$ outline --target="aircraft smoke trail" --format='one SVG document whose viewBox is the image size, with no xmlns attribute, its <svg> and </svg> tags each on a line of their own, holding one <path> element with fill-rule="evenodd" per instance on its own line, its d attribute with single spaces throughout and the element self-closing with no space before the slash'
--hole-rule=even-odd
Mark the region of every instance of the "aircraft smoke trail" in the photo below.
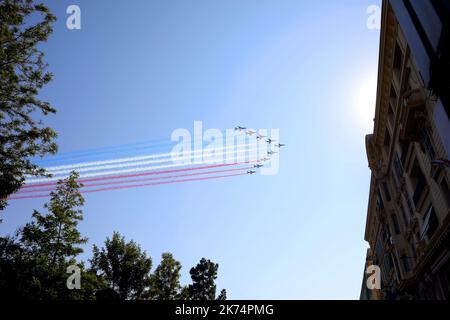
<svg viewBox="0 0 450 320">
<path fill-rule="evenodd" d="M 81 173 L 80 178 L 92 177 L 117 174 L 134 172 L 138 172 L 154 170 L 177 167 L 182 166 L 188 166 L 205 164 L 217 162 L 217 159 L 213 159 L 209 160 L 187 163 L 178 163 L 165 165 L 144 167 L 140 167 L 128 169 L 107 171 L 96 172 L 92 173 L 82 174 Z M 62 179 L 69 176 L 63 176 L 61 177 L 42 178 L 26 180 L 26 184 L 54 181 Z M 234 160 L 244 160 L 248 158 L 248 156 L 243 156 L 235 157 Z"/>
<path fill-rule="evenodd" d="M 238 162 L 227 164 L 217 164 L 205 166 L 188 168 L 167 170 L 159 171 L 155 171 L 139 173 L 122 175 L 115 175 L 103 177 L 84 179 L 78 179 L 77 182 L 81 183 L 97 181 L 103 181 L 116 179 L 136 177 L 164 174 L 182 172 L 201 170 L 205 170 L 215 168 L 234 166 L 242 165 L 252 163 L 260 162 L 260 160 L 255 160 L 253 161 Z M 39 183 L 33 184 L 25 185 L 20 189 L 25 189 L 46 186 L 52 186 L 57 184 L 57 181 L 46 183 Z"/>
<path fill-rule="evenodd" d="M 80 193 L 89 193 L 132 188 L 215 179 L 239 176 L 254 173 L 253 166 L 247 166 L 251 163 L 258 163 L 267 159 L 257 159 L 258 153 L 258 147 L 261 148 L 261 143 L 245 138 L 245 144 L 227 146 L 220 145 L 217 149 L 209 145 L 199 150 L 195 149 L 186 156 L 181 152 L 173 151 L 173 146 L 180 145 L 179 141 L 171 141 L 155 140 L 148 142 L 140 143 L 68 153 L 56 156 L 56 159 L 43 159 L 42 163 L 57 163 L 46 168 L 47 172 L 54 176 L 47 178 L 43 177 L 26 175 L 25 185 L 15 194 L 7 199 L 13 200 L 39 198 L 48 197 L 50 192 L 56 190 L 56 185 L 63 179 L 67 178 L 72 171 L 82 172 L 76 181 L 81 183 L 88 182 L 80 188 Z M 243 134 L 234 134 L 233 141 L 240 136 L 246 136 L 247 132 Z M 128 157 L 117 157 L 118 153 L 124 155 L 129 149 Z M 164 149 L 168 151 L 155 154 L 155 150 Z M 83 162 L 73 163 L 76 158 L 82 158 Z M 151 151 L 152 155 L 144 153 L 138 149 Z M 232 163 L 225 163 L 231 160 L 226 154 L 232 154 Z M 223 167 L 232 167 L 229 169 L 218 169 Z M 110 154 L 115 154 L 116 158 L 112 158 Z M 172 151 L 166 148 L 172 146 Z M 188 146 L 193 146 L 191 141 Z M 217 170 L 210 170 L 217 167 Z M 42 192 L 47 194 L 38 194 Z"/>
<path fill-rule="evenodd" d="M 156 161 L 153 163 L 164 162 L 168 162 L 173 160 L 177 161 L 182 160 L 186 160 L 191 159 L 193 155 L 206 152 L 215 151 L 215 149 L 211 148 L 210 149 L 198 150 L 191 151 L 189 156 L 181 157 L 174 157 L 178 153 L 173 152 L 158 154 L 153 154 L 141 156 L 98 161 L 90 162 L 83 162 L 74 164 L 57 166 L 49 167 L 45 168 L 48 172 L 52 174 L 67 173 L 73 170 L 82 171 L 77 169 L 107 165 L 112 164 L 118 164 L 137 161 L 152 159 L 158 159 L 163 158 L 162 160 Z M 226 149 L 236 148 L 230 153 L 236 152 L 251 151 L 247 149 L 239 149 L 243 147 L 257 146 L 259 144 L 252 143 L 254 144 L 244 144 L 233 146 L 228 146 L 218 149 L 222 151 Z M 219 153 L 213 155 L 219 155 Z M 64 172 L 59 172 L 64 170 Z"/>
<path fill-rule="evenodd" d="M 78 173 L 111 169 L 120 169 L 130 167 L 136 167 L 144 165 L 162 163 L 160 164 L 166 163 L 170 163 L 174 160 L 151 160 L 149 161 L 144 161 L 128 163 L 125 163 L 117 165 L 109 165 L 92 167 L 77 169 L 75 169 Z M 232 153 L 240 154 L 243 152 L 248 152 L 257 151 L 257 149 L 246 149 L 244 150 L 234 150 L 230 152 L 218 153 L 213 154 L 207 157 L 200 155 L 193 157 L 182 157 L 175 159 L 176 161 L 185 160 L 189 160 L 193 159 L 194 160 L 198 158 L 202 158 L 203 157 L 202 161 L 205 162 L 210 158 L 228 154 L 234 154 Z M 62 170 L 60 171 L 52 172 L 52 174 L 56 175 L 60 174 L 69 173 L 74 170 Z"/>
<path fill-rule="evenodd" d="M 84 154 L 68 155 L 70 156 L 61 155 L 49 158 L 50 159 L 38 159 L 35 161 L 42 166 L 46 164 L 77 159 L 82 159 L 100 157 L 121 154 L 125 153 L 129 151 L 148 150 L 154 151 L 159 150 L 163 150 L 176 145 L 176 141 L 171 143 L 167 143 L 165 144 L 133 147 L 118 149 L 119 150 L 103 151 L 93 152 Z"/>
<path fill-rule="evenodd" d="M 80 193 L 90 193 L 107 191 L 125 189 L 142 187 L 169 184 L 189 182 L 196 181 L 202 181 L 206 180 L 219 179 L 233 177 L 246 175 L 248 173 L 244 172 L 240 173 L 225 175 L 215 176 L 209 177 L 195 178 L 178 180 L 174 180 L 159 182 L 149 183 L 145 184 L 125 185 L 118 186 L 91 190 L 81 190 Z M 8 200 L 36 199 L 37 198 L 46 198 L 50 195 L 46 194 L 42 194 L 40 195 L 19 196 L 17 197 L 13 196 L 8 198 Z"/>
<path fill-rule="evenodd" d="M 151 149 L 153 150 L 158 149 L 164 149 L 169 146 L 173 146 L 181 142 L 178 141 L 173 141 L 169 139 L 160 139 L 158 140 L 151 140 L 147 142 L 134 143 L 116 146 L 92 149 L 83 151 L 78 151 L 68 152 L 53 156 L 49 159 L 35 159 L 35 161 L 41 165 L 50 162 L 64 161 L 65 160 L 80 158 L 87 158 L 102 155 L 123 153 L 125 151 L 134 150 Z M 235 133 L 234 136 L 236 137 L 245 136 L 245 133 Z M 193 140 L 192 143 L 194 143 L 200 140 Z M 160 142 L 162 143 L 156 145 L 153 143 L 157 143 Z M 223 130 L 221 132 L 223 133 L 227 130 Z"/>
<path fill-rule="evenodd" d="M 82 188 L 88 188 L 108 185 L 123 184 L 150 181 L 169 179 L 179 178 L 192 176 L 205 175 L 209 175 L 228 172 L 242 171 L 249 170 L 253 168 L 253 166 L 249 166 L 247 167 L 236 168 L 230 169 L 216 170 L 201 172 L 191 173 L 185 174 L 173 175 L 158 177 L 147 178 L 126 180 L 127 179 L 122 179 L 114 181 L 105 182 L 97 183 L 93 183 L 83 184 Z M 22 190 L 15 193 L 16 194 L 27 194 L 39 192 L 51 191 L 55 191 L 56 187 L 55 186 L 51 188 L 42 188 Z"/>
</svg>

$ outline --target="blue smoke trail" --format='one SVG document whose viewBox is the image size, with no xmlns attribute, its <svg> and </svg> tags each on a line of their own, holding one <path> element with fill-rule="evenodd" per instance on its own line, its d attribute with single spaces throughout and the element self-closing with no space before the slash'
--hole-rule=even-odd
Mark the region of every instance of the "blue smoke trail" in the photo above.
<svg viewBox="0 0 450 320">
<path fill-rule="evenodd" d="M 152 140 L 109 147 L 105 147 L 86 150 L 62 153 L 54 156 L 49 156 L 43 159 L 38 157 L 30 158 L 33 162 L 40 166 L 46 166 L 58 163 L 64 164 L 68 161 L 70 162 L 78 159 L 94 160 L 101 159 L 106 156 L 125 154 L 130 155 L 138 155 L 145 151 L 153 151 L 169 150 L 179 142 L 177 141 L 171 141 L 168 139 L 159 139 L 157 140 Z M 168 142 L 162 144 L 152 145 L 156 142 Z M 137 152 L 127 153 L 130 151 L 135 151 Z M 220 132 L 224 133 L 225 129 Z"/>
</svg>

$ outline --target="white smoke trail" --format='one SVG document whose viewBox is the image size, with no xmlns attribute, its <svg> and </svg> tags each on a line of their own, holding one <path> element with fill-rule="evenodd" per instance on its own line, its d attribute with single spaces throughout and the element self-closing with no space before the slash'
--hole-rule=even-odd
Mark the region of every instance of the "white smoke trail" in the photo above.
<svg viewBox="0 0 450 320">
<path fill-rule="evenodd" d="M 182 167 L 196 165 L 209 164 L 217 162 L 217 159 L 211 159 L 213 160 L 195 162 L 187 163 L 181 163 L 164 165 L 158 166 L 140 167 L 120 170 L 106 171 L 90 173 L 85 174 L 81 174 L 79 178 L 84 178 L 101 176 L 110 175 L 114 175 L 126 173 L 148 171 L 162 169 L 178 167 Z M 26 184 L 45 182 L 49 182 L 67 178 L 69 175 L 64 176 L 47 178 L 43 178 L 33 179 L 26 180 Z M 234 160 L 243 160 L 248 159 L 247 155 L 234 158 Z"/>
<path fill-rule="evenodd" d="M 173 152 L 169 152 L 171 153 L 154 154 L 142 156 L 116 159 L 90 162 L 83 162 L 74 164 L 57 166 L 49 167 L 45 168 L 49 173 L 56 174 L 59 170 L 70 169 L 70 171 L 86 167 L 106 165 L 109 164 L 113 164 L 130 162 L 151 159 L 156 159 L 176 156 L 177 154 Z M 227 149 L 254 146 L 258 144 L 242 144 L 240 145 L 223 147 L 222 150 Z M 211 148 L 209 149 L 191 151 L 191 155 L 198 153 L 206 152 L 213 151 L 216 149 Z"/>
<path fill-rule="evenodd" d="M 174 158 L 167 158 L 156 160 L 140 161 L 130 162 L 132 163 L 125 162 L 108 165 L 87 167 L 84 168 L 60 170 L 51 172 L 54 175 L 58 175 L 62 174 L 69 173 L 74 170 L 80 173 L 81 172 L 97 171 L 102 170 L 122 168 L 143 165 L 162 163 L 175 162 L 194 159 L 214 157 L 221 156 L 234 153 L 239 154 L 245 152 L 249 152 L 258 151 L 257 147 L 252 149 L 243 149 L 233 150 L 225 152 L 218 152 L 213 154 L 209 154 L 205 155 L 201 154 L 194 156 L 189 156 Z"/>
</svg>

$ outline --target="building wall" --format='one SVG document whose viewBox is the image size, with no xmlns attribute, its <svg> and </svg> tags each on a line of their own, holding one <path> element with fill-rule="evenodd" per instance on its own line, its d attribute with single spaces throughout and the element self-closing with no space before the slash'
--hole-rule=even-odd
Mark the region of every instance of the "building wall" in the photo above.
<svg viewBox="0 0 450 320">
<path fill-rule="evenodd" d="M 366 146 L 371 176 L 371 180 L 365 238 L 371 247 L 371 261 L 381 268 L 382 288 L 380 297 L 387 299 L 450 299 L 450 253 L 449 249 L 450 203 L 450 168 L 435 163 L 436 159 L 449 159 L 450 122 L 443 101 L 429 85 L 433 75 L 429 49 L 431 43 L 434 51 L 439 47 L 443 27 L 433 6 L 427 6 L 424 2 L 410 1 L 409 8 L 405 8 L 406 0 L 383 1 L 382 22 L 377 97 L 374 127 L 374 132 L 366 137 Z M 411 8 L 421 10 L 414 20 L 410 18 Z M 423 27 L 422 34 L 416 30 L 418 20 Z M 430 39 L 428 44 L 423 44 L 425 33 Z"/>
<path fill-rule="evenodd" d="M 418 71 L 422 78 L 424 85 L 428 88 L 432 83 L 433 78 L 440 72 L 450 74 L 449 63 L 449 41 L 450 1 L 446 0 L 391 0 L 389 3 L 404 33 L 418 67 Z M 447 76 L 447 80 L 444 84 L 441 78 L 439 80 L 445 87 L 445 91 L 449 92 L 444 96 L 438 97 L 439 101 L 439 124 L 438 129 L 442 135 L 448 135 L 448 128 L 450 128 L 450 88 Z M 447 139 L 444 144 L 447 154 L 450 154 L 450 139 Z M 441 116 L 444 110 L 447 117 Z M 441 64 L 439 60 L 445 61 Z"/>
</svg>

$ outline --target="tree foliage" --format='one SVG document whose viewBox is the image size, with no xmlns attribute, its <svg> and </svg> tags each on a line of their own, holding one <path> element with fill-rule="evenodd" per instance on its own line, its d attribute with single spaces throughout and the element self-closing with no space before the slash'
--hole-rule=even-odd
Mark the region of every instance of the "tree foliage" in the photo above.
<svg viewBox="0 0 450 320">
<path fill-rule="evenodd" d="M 91 260 L 92 270 L 107 281 L 109 288 L 117 292 L 121 299 L 139 299 L 143 296 L 150 283 L 150 272 L 152 264 L 151 258 L 147 256 L 146 252 L 141 250 L 140 246 L 133 241 L 127 242 L 118 232 L 114 232 L 112 238 L 107 238 L 105 242 L 105 247 L 100 249 L 94 245 L 93 252 L 93 257 Z"/>
<path fill-rule="evenodd" d="M 0 299 L 11 298 L 46 300 L 67 299 L 96 299 L 101 300 L 146 299 L 169 300 L 215 300 L 218 264 L 204 258 L 190 271 L 192 284 L 185 286 L 180 286 L 180 277 L 181 263 L 176 260 L 171 253 L 163 253 L 161 262 L 151 274 L 152 260 L 134 241 L 127 242 L 118 232 L 114 232 L 112 237 L 105 240 L 104 246 L 100 249 L 94 245 L 90 268 L 86 268 L 83 262 L 77 262 L 76 257 L 84 251 L 81 246 L 87 242 L 86 238 L 82 237 L 78 229 L 79 222 L 83 220 L 82 208 L 84 200 L 79 190 L 82 185 L 77 182 L 78 174 L 73 172 L 69 177 L 57 183 L 56 190 L 50 194 L 50 201 L 43 206 L 48 212 L 43 214 L 35 210 L 32 216 L 32 220 L 19 230 L 14 236 L 0 237 Z M 79 289 L 70 290 L 67 286 L 69 267 L 77 266 L 80 271 L 81 285 Z M 226 291 L 222 290 L 217 299 L 226 300 Z"/>
<path fill-rule="evenodd" d="M 189 300 L 189 286 L 187 285 L 182 287 L 181 288 L 178 293 L 176 297 L 176 300 Z"/>
<path fill-rule="evenodd" d="M 78 229 L 79 222 L 83 220 L 82 208 L 84 200 L 79 190 L 82 185 L 77 182 L 78 174 L 73 172 L 69 177 L 57 183 L 56 190 L 51 193 L 49 202 L 44 207 L 48 214 L 43 214 L 35 210 L 32 216 L 32 220 L 19 230 L 14 236 L 0 237 L 0 299 L 13 298 L 45 300 L 68 299 L 96 299 L 100 300 L 139 299 L 178 300 L 214 300 L 216 291 L 215 280 L 217 276 L 218 264 L 202 258 L 197 266 L 190 270 L 192 285 L 180 286 L 180 276 L 181 264 L 169 253 L 163 253 L 161 262 L 151 274 L 152 259 L 133 241 L 127 242 L 118 232 L 114 232 L 112 238 L 107 238 L 102 249 L 94 245 L 90 269 L 86 268 L 83 262 L 77 262 L 76 257 L 84 251 L 81 246 L 87 242 L 86 238 L 82 237 Z M 69 276 L 68 269 L 74 266 L 79 268 L 81 280 L 81 288 L 71 290 L 67 286 Z M 226 300 L 226 291 L 222 290 L 217 299 Z"/>
<path fill-rule="evenodd" d="M 39 44 L 46 41 L 52 32 L 52 23 L 56 20 L 54 16 L 44 4 L 36 4 L 31 0 L 0 0 L 0 210 L 5 208 L 7 204 L 7 197 L 18 190 L 23 184 L 26 174 L 35 175 L 44 175 L 45 171 L 33 162 L 30 158 L 37 155 L 42 156 L 48 153 L 55 153 L 57 148 L 54 140 L 56 133 L 50 128 L 43 125 L 41 120 L 37 119 L 39 112 L 45 116 L 56 111 L 48 102 L 40 100 L 38 96 L 39 90 L 52 79 L 52 74 L 46 71 L 47 67 L 43 60 L 44 53 L 37 48 Z M 38 19 L 36 23 L 32 22 Z"/>
<path fill-rule="evenodd" d="M 56 191 L 52 192 L 50 201 L 44 207 L 50 212 L 45 216 L 35 210 L 32 216 L 34 221 L 25 225 L 21 232 L 21 241 L 27 248 L 44 259 L 50 262 L 50 266 L 57 266 L 72 262 L 75 257 L 84 251 L 78 246 L 87 242 L 87 238 L 83 238 L 77 228 L 79 222 L 83 220 L 83 213 L 81 209 L 84 203 L 84 199 L 78 189 L 82 186 L 77 183 L 78 174 L 73 172 L 70 177 L 57 183 Z"/>
<path fill-rule="evenodd" d="M 149 294 L 152 299 L 161 300 L 172 300 L 177 299 L 180 295 L 181 286 L 180 283 L 180 277 L 181 263 L 174 259 L 173 255 L 170 253 L 163 253 L 161 262 L 150 277 L 150 290 Z"/>
<path fill-rule="evenodd" d="M 225 289 L 222 289 L 220 293 L 217 298 L 217 300 L 227 300 L 227 294 Z"/>
<path fill-rule="evenodd" d="M 189 292 L 189 296 L 191 300 L 215 300 L 216 288 L 215 279 L 217 278 L 218 264 L 204 258 L 202 258 L 199 263 L 195 267 L 191 268 L 190 273 L 193 283 L 188 288 Z"/>
<path fill-rule="evenodd" d="M 45 216 L 35 210 L 32 216 L 32 221 L 19 230 L 14 237 L 1 238 L 0 245 L 0 264 L 1 270 L 0 283 L 1 291 L 11 297 L 18 297 L 30 299 L 87 299 L 94 298 L 95 290 L 104 286 L 100 279 L 95 278 L 92 273 L 86 271 L 83 264 L 76 261 L 76 256 L 83 252 L 81 245 L 87 242 L 86 238 L 82 238 L 77 228 L 79 223 L 83 218 L 81 207 L 85 201 L 79 191 L 80 186 L 76 180 L 78 176 L 75 172 L 66 179 L 58 182 L 56 189 L 51 195 L 50 201 L 44 206 L 48 212 Z M 84 285 L 82 290 L 69 290 L 66 284 L 68 276 L 67 268 L 72 265 L 80 267 L 80 272 Z"/>
</svg>

